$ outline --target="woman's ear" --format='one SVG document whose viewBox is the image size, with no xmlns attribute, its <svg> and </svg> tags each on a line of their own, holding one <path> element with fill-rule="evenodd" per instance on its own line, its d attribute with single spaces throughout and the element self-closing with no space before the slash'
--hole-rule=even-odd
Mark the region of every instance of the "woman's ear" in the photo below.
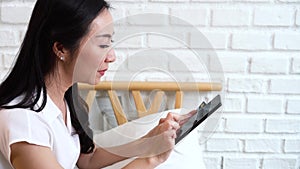
<svg viewBox="0 0 300 169">
<path fill-rule="evenodd" d="M 66 60 L 66 58 L 68 58 L 70 53 L 69 50 L 68 50 L 64 47 L 62 43 L 58 42 L 56 42 L 54 43 L 52 48 L 54 53 L 58 58 L 58 59 L 62 61 Z"/>
</svg>

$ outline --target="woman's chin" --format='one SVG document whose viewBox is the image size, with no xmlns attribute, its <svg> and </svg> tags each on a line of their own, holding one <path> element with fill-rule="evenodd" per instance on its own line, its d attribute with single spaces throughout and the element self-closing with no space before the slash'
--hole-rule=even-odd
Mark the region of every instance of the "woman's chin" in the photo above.
<svg viewBox="0 0 300 169">
<path fill-rule="evenodd" d="M 101 82 L 102 81 L 101 78 L 100 76 L 100 78 L 96 78 L 92 85 L 95 85 Z"/>
<path fill-rule="evenodd" d="M 91 85 L 96 85 L 102 81 L 99 79 L 95 79 L 93 80 L 82 80 L 74 82 L 76 83 L 81 83 Z"/>
</svg>

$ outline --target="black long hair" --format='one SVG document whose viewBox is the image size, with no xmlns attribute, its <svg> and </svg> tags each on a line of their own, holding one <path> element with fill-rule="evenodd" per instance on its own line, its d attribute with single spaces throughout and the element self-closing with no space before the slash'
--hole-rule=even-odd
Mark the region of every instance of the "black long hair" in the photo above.
<svg viewBox="0 0 300 169">
<path fill-rule="evenodd" d="M 73 53 L 79 48 L 80 41 L 88 33 L 90 24 L 99 14 L 102 10 L 110 8 L 108 3 L 103 0 L 37 0 L 30 20 L 26 34 L 21 46 L 14 66 L 9 74 L 0 86 L 0 108 L 10 109 L 15 108 L 27 108 L 37 112 L 42 111 L 46 104 L 47 98 L 47 94 L 45 82 L 45 76 L 53 72 L 57 64 L 57 58 L 52 49 L 52 47 L 56 41 L 62 44 Z M 92 132 L 88 125 L 87 108 L 78 94 L 76 83 L 73 86 L 69 88 L 65 94 L 65 98 L 69 106 L 71 114 L 71 120 L 72 124 L 80 138 L 81 148 L 81 153 L 88 153 L 92 152 L 95 146 L 92 139 Z M 21 101 L 14 105 L 6 105 L 21 94 L 23 96 Z M 38 100 L 42 97 L 43 102 L 39 107 L 36 107 Z"/>
</svg>

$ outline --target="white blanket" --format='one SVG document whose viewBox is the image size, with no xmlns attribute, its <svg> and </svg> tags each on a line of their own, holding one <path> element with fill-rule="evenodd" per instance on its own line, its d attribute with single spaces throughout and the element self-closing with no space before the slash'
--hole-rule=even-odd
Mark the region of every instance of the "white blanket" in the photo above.
<svg viewBox="0 0 300 169">
<path fill-rule="evenodd" d="M 129 142 L 141 137 L 158 124 L 159 119 L 165 117 L 168 112 L 173 112 L 183 114 L 188 113 L 188 110 L 182 109 L 177 109 L 175 110 L 170 110 L 163 112 L 147 116 L 127 123 L 105 132 L 95 135 L 94 139 L 97 145 L 103 147 L 111 147 L 121 145 Z M 195 129 L 179 143 L 175 147 L 167 161 L 157 167 L 157 169 L 205 169 L 202 156 L 202 151 L 198 141 L 199 139 L 197 131 Z M 107 167 L 104 169 L 117 169 L 121 168 L 134 159 L 128 159 Z"/>
</svg>

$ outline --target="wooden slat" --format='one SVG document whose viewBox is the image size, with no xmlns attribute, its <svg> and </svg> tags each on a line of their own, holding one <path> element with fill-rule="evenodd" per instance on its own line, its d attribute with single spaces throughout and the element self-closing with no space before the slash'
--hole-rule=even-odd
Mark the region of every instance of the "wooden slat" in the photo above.
<svg viewBox="0 0 300 169">
<path fill-rule="evenodd" d="M 182 107 L 183 94 L 185 94 L 181 91 L 176 91 L 175 98 L 175 109 L 178 109 Z"/>
<path fill-rule="evenodd" d="M 98 91 L 94 90 L 90 90 L 87 95 L 87 96 L 85 100 L 90 110 L 92 105 L 93 103 L 94 99 L 95 101 L 96 92 Z"/>
<path fill-rule="evenodd" d="M 185 91 L 221 91 L 222 87 L 221 83 L 198 82 L 118 82 L 104 81 L 94 86 L 85 84 L 79 84 L 80 89 L 84 89 L 89 90 L 93 89 L 98 90 L 146 90 L 150 91 L 153 90 L 174 91 L 180 91 L 178 90 Z"/>
<path fill-rule="evenodd" d="M 163 96 L 166 94 L 162 91 L 157 91 L 153 100 L 151 104 L 151 106 L 147 112 L 147 114 L 145 115 L 156 113 L 158 112 L 163 100 Z"/>
<path fill-rule="evenodd" d="M 132 90 L 132 93 L 134 100 L 137 112 L 138 112 L 138 116 L 140 117 L 147 112 L 145 105 L 143 101 L 143 99 L 141 95 L 140 91 L 138 91 L 134 90 L 133 92 Z"/>
<path fill-rule="evenodd" d="M 117 95 L 115 91 L 111 90 L 108 90 L 108 94 L 113 108 L 114 112 L 118 125 L 121 125 L 127 122 L 128 122 L 125 114 L 122 107 Z"/>
</svg>

